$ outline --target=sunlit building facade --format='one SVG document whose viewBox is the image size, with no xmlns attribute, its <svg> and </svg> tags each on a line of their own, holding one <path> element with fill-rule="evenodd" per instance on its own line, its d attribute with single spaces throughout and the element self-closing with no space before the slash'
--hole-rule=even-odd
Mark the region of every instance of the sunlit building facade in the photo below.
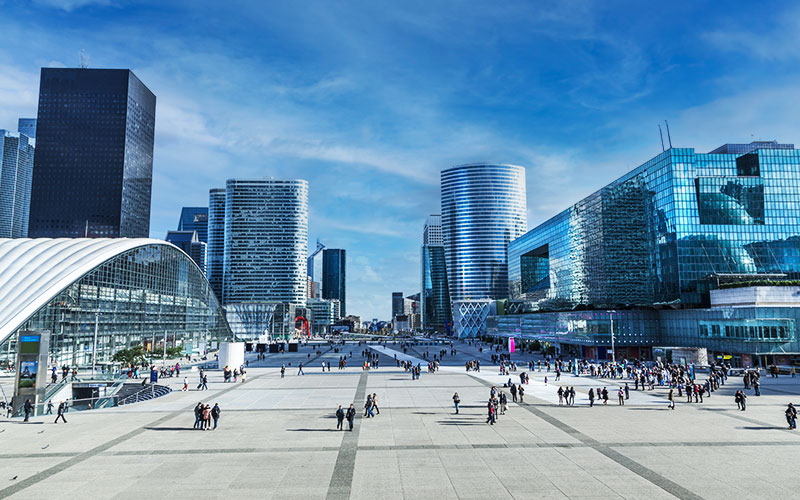
<svg viewBox="0 0 800 500">
<path fill-rule="evenodd" d="M 50 363 L 58 365 L 87 366 L 93 363 L 109 363 L 115 351 L 141 345 L 147 350 L 158 352 L 164 347 L 181 347 L 187 353 L 205 352 L 212 340 L 230 340 L 231 335 L 221 309 L 202 272 L 191 258 L 174 246 L 164 241 L 147 239 L 80 239 L 0 239 L 0 298 L 4 306 L 0 310 L 0 365 L 6 366 L 15 360 L 17 335 L 19 331 L 46 331 L 50 333 Z"/>
<path fill-rule="evenodd" d="M 442 233 L 448 277 L 449 295 L 452 302 L 468 299 L 502 298 L 508 295 L 508 276 L 506 256 L 507 245 L 527 231 L 527 215 L 525 169 L 520 166 L 501 164 L 467 164 L 449 168 L 441 171 L 441 215 Z"/>
</svg>

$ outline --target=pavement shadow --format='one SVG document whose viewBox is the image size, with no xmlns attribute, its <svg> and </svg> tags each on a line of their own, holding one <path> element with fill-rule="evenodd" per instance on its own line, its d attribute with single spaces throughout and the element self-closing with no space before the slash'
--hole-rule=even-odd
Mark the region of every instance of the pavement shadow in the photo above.
<svg viewBox="0 0 800 500">
<path fill-rule="evenodd" d="M 200 429 L 185 427 L 144 427 L 145 430 L 160 431 L 189 431 L 202 430 Z"/>
<path fill-rule="evenodd" d="M 784 427 L 785 426 L 745 426 L 743 427 L 739 427 L 740 429 L 749 430 L 784 430 L 788 428 L 788 426 Z"/>
<path fill-rule="evenodd" d="M 287 429 L 287 431 L 294 432 L 341 432 L 341 430 L 333 429 L 317 429 L 303 428 L 299 428 L 297 429 Z"/>
</svg>

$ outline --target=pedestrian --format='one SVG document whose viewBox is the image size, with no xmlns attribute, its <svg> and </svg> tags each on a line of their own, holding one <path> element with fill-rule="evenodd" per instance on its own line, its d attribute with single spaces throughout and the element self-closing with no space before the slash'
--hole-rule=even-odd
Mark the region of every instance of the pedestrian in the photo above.
<svg viewBox="0 0 800 500">
<path fill-rule="evenodd" d="M 301 361 L 299 364 L 299 369 L 297 375 L 304 375 L 303 368 L 303 364 Z"/>
<path fill-rule="evenodd" d="M 337 420 L 337 430 L 343 430 L 343 423 L 345 415 L 345 413 L 341 405 L 339 405 L 337 410 L 335 413 Z"/>
<path fill-rule="evenodd" d="M 195 407 L 194 409 L 195 421 L 193 428 L 197 429 L 201 428 L 202 416 L 203 405 L 200 401 Z"/>
<path fill-rule="evenodd" d="M 627 382 L 626 381 L 624 389 L 625 397 L 626 400 L 629 399 L 629 387 Z"/>
<path fill-rule="evenodd" d="M 372 396 L 372 406 L 375 411 L 375 415 L 380 414 L 380 411 L 377 402 L 377 397 L 376 393 L 373 393 Z"/>
<path fill-rule="evenodd" d="M 48 400 L 47 404 L 47 408 L 46 415 L 50 415 L 52 414 L 53 406 L 52 400 Z"/>
<path fill-rule="evenodd" d="M 354 421 L 356 414 L 353 404 L 350 404 L 350 406 L 347 411 L 346 416 L 349 426 L 349 430 L 353 432 Z"/>
<path fill-rule="evenodd" d="M 608 392 L 606 387 L 605 386 L 602 390 L 602 394 L 603 404 L 606 405 L 607 405 L 608 401 Z"/>
<path fill-rule="evenodd" d="M 494 425 L 496 416 L 495 413 L 495 407 L 493 401 L 490 399 L 487 406 L 488 416 L 487 421 L 490 425 Z"/>
<path fill-rule="evenodd" d="M 787 409 L 785 410 L 785 414 L 787 421 L 789 425 L 789 429 L 796 429 L 796 425 L 797 413 L 796 409 L 791 402 L 789 403 Z"/>
<path fill-rule="evenodd" d="M 65 420 L 64 414 L 66 411 L 66 403 L 63 401 L 61 401 L 57 409 L 57 416 L 54 423 L 58 424 L 59 418 L 63 420 L 64 423 L 67 423 L 66 418 Z"/>
<path fill-rule="evenodd" d="M 209 430 L 211 418 L 211 412 L 210 405 L 205 405 L 202 410 L 202 430 Z"/>
<path fill-rule="evenodd" d="M 286 369 L 285 364 L 282 364 L 280 372 L 281 374 L 281 378 L 284 378 Z"/>
<path fill-rule="evenodd" d="M 573 407 L 574 403 L 576 392 L 574 386 L 571 386 L 569 390 L 569 405 Z"/>
<path fill-rule="evenodd" d="M 457 392 L 455 392 L 452 399 L 454 404 L 455 410 L 455 414 L 459 414 L 459 408 L 460 398 Z M 514 399 L 516 400 L 516 395 Z M 516 392 L 513 393 L 516 394 Z"/>
<path fill-rule="evenodd" d="M 216 430 L 220 416 L 221 412 L 221 410 L 217 402 L 214 406 L 211 410 L 211 416 L 213 419 L 214 424 L 212 429 Z"/>
<path fill-rule="evenodd" d="M 621 387 L 618 391 L 618 395 L 619 405 L 623 405 L 625 404 L 624 393 L 623 389 Z"/>
<path fill-rule="evenodd" d="M 29 399 L 26 399 L 23 406 L 24 412 L 25 413 L 24 422 L 28 422 L 29 421 L 29 417 L 33 410 L 33 406 Z"/>
<path fill-rule="evenodd" d="M 518 388 L 518 390 L 519 402 L 522 403 L 523 402 L 524 392 L 525 391 L 523 386 L 520 384 Z"/>
<path fill-rule="evenodd" d="M 510 390 L 512 396 L 512 400 L 513 402 L 517 402 L 517 389 L 515 384 L 511 384 L 510 389 Z"/>
<path fill-rule="evenodd" d="M 184 377 L 182 392 L 183 391 L 185 392 L 188 391 L 188 381 L 187 377 Z"/>
<path fill-rule="evenodd" d="M 595 398 L 595 393 L 593 388 L 590 388 L 588 395 L 590 403 L 590 407 L 593 407 L 593 405 Z"/>
<path fill-rule="evenodd" d="M 669 408 L 673 410 L 675 409 L 674 394 L 674 389 L 670 389 L 669 392 L 668 396 L 669 404 Z"/>
<path fill-rule="evenodd" d="M 373 417 L 375 416 L 372 411 L 373 404 L 372 401 L 372 397 L 371 395 L 367 395 L 367 399 L 364 406 L 365 408 L 365 412 L 364 417 L 368 418 Z"/>
<path fill-rule="evenodd" d="M 557 392 L 559 400 L 559 405 L 562 405 L 563 403 L 563 392 L 564 392 L 562 387 L 559 387 L 558 391 L 557 389 Z"/>
</svg>

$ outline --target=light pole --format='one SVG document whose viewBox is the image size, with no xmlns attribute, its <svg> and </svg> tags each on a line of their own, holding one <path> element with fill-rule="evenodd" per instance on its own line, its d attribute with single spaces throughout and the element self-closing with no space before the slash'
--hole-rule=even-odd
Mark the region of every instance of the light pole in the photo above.
<svg viewBox="0 0 800 500">
<path fill-rule="evenodd" d="M 95 373 L 96 360 L 97 346 L 98 335 L 99 323 L 99 312 L 95 312 L 95 324 L 93 345 L 92 366 L 92 377 L 94 377 Z"/>
<path fill-rule="evenodd" d="M 163 366 L 166 366 L 166 352 L 167 336 L 167 332 L 165 329 L 164 333 L 163 352 L 163 358 L 162 362 Z"/>
<path fill-rule="evenodd" d="M 612 360 L 612 364 L 616 366 L 615 349 L 615 340 L 614 331 L 613 314 L 616 314 L 613 309 L 610 313 L 610 326 L 611 338 Z"/>
</svg>

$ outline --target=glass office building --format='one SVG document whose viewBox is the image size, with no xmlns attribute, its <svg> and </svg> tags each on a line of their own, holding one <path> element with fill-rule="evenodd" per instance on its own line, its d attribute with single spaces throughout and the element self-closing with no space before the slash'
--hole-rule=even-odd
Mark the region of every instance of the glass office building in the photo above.
<svg viewBox="0 0 800 500">
<path fill-rule="evenodd" d="M 165 240 L 178 247 L 191 257 L 204 274 L 206 271 L 206 243 L 199 240 L 198 231 L 168 231 Z"/>
<path fill-rule="evenodd" d="M 306 304 L 307 286 L 306 257 L 308 249 L 308 183 L 304 180 L 240 180 L 230 179 L 226 184 L 223 272 L 223 304 L 249 302 L 280 302 L 302 307 Z"/>
<path fill-rule="evenodd" d="M 31 183 L 34 159 L 34 147 L 30 138 L 23 133 L 15 134 L 5 130 L 0 130 L 0 238 L 22 238 L 27 237 L 28 231 Z"/>
<path fill-rule="evenodd" d="M 37 153 L 34 161 L 29 228 L 29 237 L 149 237 L 156 96 L 130 70 L 70 68 L 42 68 L 36 129 Z"/>
<path fill-rule="evenodd" d="M 196 231 L 200 242 L 208 243 L 208 231 L 209 207 L 183 207 L 181 213 L 177 230 L 180 231 Z"/>
<path fill-rule="evenodd" d="M 208 279 L 213 291 L 218 299 L 222 300 L 223 269 L 224 255 L 225 205 L 226 189 L 218 188 L 209 190 L 208 231 L 208 239 L 206 265 L 206 272 Z"/>
<path fill-rule="evenodd" d="M 525 169 L 519 166 L 502 164 L 467 164 L 446 169 L 441 172 L 441 220 L 450 298 L 452 302 L 467 299 L 500 298 L 507 296 L 508 278 L 506 251 L 508 243 L 522 235 L 527 230 L 527 217 Z"/>
<path fill-rule="evenodd" d="M 574 332 L 573 336 L 560 336 L 562 341 L 579 340 L 590 319 L 584 316 L 605 314 L 600 312 L 577 313 L 574 309 L 664 309 L 658 313 L 636 312 L 636 316 L 657 315 L 659 327 L 630 326 L 631 338 L 621 337 L 622 344 L 642 345 L 707 346 L 699 334 L 701 321 L 710 321 L 722 312 L 705 312 L 710 305 L 710 291 L 722 285 L 762 280 L 791 280 L 800 278 L 800 152 L 790 145 L 759 141 L 750 145 L 727 144 L 705 155 L 690 148 L 674 148 L 666 151 L 515 240 L 508 247 L 510 313 L 543 312 L 520 318 L 489 318 L 496 334 L 508 328 L 544 338 L 556 332 Z M 736 353 L 753 353 L 757 338 L 730 340 L 723 348 Z M 793 318 L 795 314 L 786 307 L 770 311 L 761 307 L 748 313 L 765 321 L 767 316 Z M 609 340 L 593 336 L 598 347 Z M 692 325 L 671 322 L 678 317 Z"/>
<path fill-rule="evenodd" d="M 0 363 L 5 366 L 15 360 L 17 333 L 22 330 L 50 331 L 51 364 L 87 367 L 95 357 L 98 363 L 109 362 L 117 350 L 144 344 L 146 350 L 161 351 L 165 337 L 167 347 L 180 346 L 187 353 L 204 351 L 212 340 L 230 340 L 231 335 L 223 314 L 203 274 L 193 261 L 173 245 L 163 241 L 147 239 L 0 239 L 0 298 L 4 306 L 0 311 Z"/>
<path fill-rule="evenodd" d="M 340 305 L 339 317 L 334 318 L 337 320 L 346 315 L 346 251 L 343 249 L 324 249 L 322 261 L 323 266 L 322 289 L 322 298 L 330 300 L 338 300 Z"/>
<path fill-rule="evenodd" d="M 449 295 L 447 276 L 447 271 L 441 224 L 441 215 L 429 215 L 423 233 L 423 245 L 421 251 L 421 288 L 420 299 L 422 328 L 439 332 L 448 332 L 452 322 L 452 314 Z"/>
</svg>

